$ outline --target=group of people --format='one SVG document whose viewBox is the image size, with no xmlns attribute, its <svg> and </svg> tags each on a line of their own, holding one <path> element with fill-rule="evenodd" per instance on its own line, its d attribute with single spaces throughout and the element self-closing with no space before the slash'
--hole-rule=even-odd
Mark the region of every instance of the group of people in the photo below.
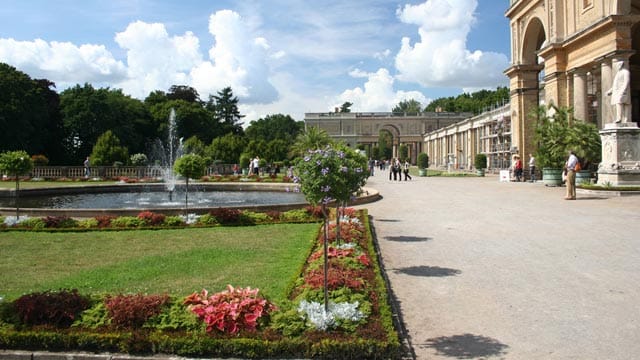
<svg viewBox="0 0 640 360">
<path fill-rule="evenodd" d="M 516 182 L 525 181 L 523 163 L 519 155 L 514 155 L 513 166 L 512 164 L 513 175 Z M 529 154 L 529 175 L 530 179 L 529 182 L 536 182 L 536 162 L 535 158 L 533 154 Z"/>
<path fill-rule="evenodd" d="M 402 181 L 402 176 L 404 173 L 404 179 L 405 181 L 413 179 L 412 178 L 409 173 L 410 163 L 406 160 L 402 162 L 397 158 L 395 158 L 390 160 L 389 167 L 389 180 Z"/>
</svg>

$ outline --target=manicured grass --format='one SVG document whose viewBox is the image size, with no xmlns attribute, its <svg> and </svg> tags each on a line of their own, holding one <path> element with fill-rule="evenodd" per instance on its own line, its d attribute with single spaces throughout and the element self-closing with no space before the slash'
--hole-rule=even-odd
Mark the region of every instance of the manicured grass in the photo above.
<svg viewBox="0 0 640 360">
<path fill-rule="evenodd" d="M 259 288 L 261 293 L 277 303 L 285 299 L 286 288 L 298 273 L 308 254 L 318 232 L 319 224 L 277 224 L 247 227 L 224 227 L 165 230 L 100 231 L 55 233 L 10 231 L 0 233 L 0 296 L 10 301 L 25 293 L 39 291 L 77 288 L 83 293 L 131 293 L 167 294 L 185 296 L 205 288 L 211 292 L 223 291 L 228 283 L 234 286 Z"/>
</svg>

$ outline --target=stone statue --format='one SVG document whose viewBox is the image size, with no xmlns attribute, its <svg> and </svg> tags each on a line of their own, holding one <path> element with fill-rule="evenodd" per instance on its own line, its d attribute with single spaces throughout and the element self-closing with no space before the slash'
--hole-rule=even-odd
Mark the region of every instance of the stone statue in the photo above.
<svg viewBox="0 0 640 360">
<path fill-rule="evenodd" d="M 613 81 L 612 87 L 606 94 L 611 97 L 611 105 L 615 107 L 615 123 L 619 123 L 621 122 L 625 123 L 628 121 L 627 117 L 628 109 L 630 102 L 629 90 L 630 76 L 629 70 L 624 67 L 624 61 L 618 61 L 615 66 L 616 74 Z"/>
</svg>

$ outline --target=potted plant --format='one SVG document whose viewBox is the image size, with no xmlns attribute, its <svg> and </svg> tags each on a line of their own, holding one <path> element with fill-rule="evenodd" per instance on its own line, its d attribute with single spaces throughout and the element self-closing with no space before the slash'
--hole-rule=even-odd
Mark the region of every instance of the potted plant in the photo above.
<svg viewBox="0 0 640 360">
<path fill-rule="evenodd" d="M 562 173 L 569 150 L 573 150 L 580 159 L 582 169 L 587 170 L 576 175 L 590 179 L 591 169 L 595 168 L 600 161 L 601 155 L 601 143 L 598 131 L 595 125 L 587 123 L 578 119 L 572 119 L 571 109 L 557 107 L 550 105 L 548 109 L 543 107 L 538 107 L 538 118 L 535 130 L 535 140 L 538 146 L 536 153 L 536 160 L 542 169 L 544 185 L 553 186 L 560 185 L 562 181 Z"/>
<path fill-rule="evenodd" d="M 419 171 L 419 176 L 423 176 L 421 177 L 427 176 L 427 169 L 429 166 L 429 158 L 428 154 L 424 153 L 419 153 L 417 159 L 417 164 Z"/>
<path fill-rule="evenodd" d="M 536 160 L 542 169 L 543 179 L 543 183 L 548 186 L 556 186 L 562 184 L 562 174 L 565 161 L 569 148 L 568 144 L 569 122 L 570 110 L 563 108 L 558 108 L 550 104 L 548 112 L 546 107 L 542 106 L 537 109 L 537 123 L 536 121 L 534 140 L 537 145 L 537 149 L 535 153 Z"/>
<path fill-rule="evenodd" d="M 580 162 L 580 166 L 581 170 L 577 171 L 576 176 L 576 184 L 590 183 L 593 172 L 597 170 L 598 165 L 601 160 L 601 139 L 597 127 L 593 124 L 577 120 L 573 121 L 569 134 L 569 148 L 573 149 Z"/>
<path fill-rule="evenodd" d="M 476 174 L 479 176 L 484 176 L 484 172 L 487 166 L 487 158 L 486 154 L 480 153 L 479 153 L 475 155 L 474 164 L 474 166 L 476 170 Z"/>
</svg>

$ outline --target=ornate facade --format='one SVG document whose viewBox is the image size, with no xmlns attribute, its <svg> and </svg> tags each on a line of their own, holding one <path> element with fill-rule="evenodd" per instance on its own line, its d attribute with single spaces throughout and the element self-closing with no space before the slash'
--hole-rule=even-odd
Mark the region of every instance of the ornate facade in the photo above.
<svg viewBox="0 0 640 360">
<path fill-rule="evenodd" d="M 601 129 L 614 120 L 613 109 L 608 93 L 615 75 L 616 63 L 621 62 L 630 71 L 631 77 L 629 88 L 631 96 L 628 118 L 633 122 L 640 121 L 640 22 L 640 0 L 512 0 L 506 14 L 510 20 L 512 65 L 504 72 L 510 79 L 511 100 L 512 142 L 518 153 L 522 156 L 535 150 L 533 139 L 535 119 L 531 115 L 539 105 L 548 104 L 574 108 L 574 118 L 593 122 Z"/>
<path fill-rule="evenodd" d="M 354 112 L 343 113 L 339 112 L 331 112 L 327 113 L 305 113 L 305 127 L 317 127 L 327 132 L 332 139 L 344 142 L 347 146 L 354 147 L 361 144 L 368 150 L 378 145 L 380 131 L 386 131 L 392 136 L 393 157 L 398 156 L 398 147 L 403 144 L 408 146 L 410 162 L 415 164 L 418 153 L 423 152 L 424 134 L 461 121 L 470 117 L 471 113 L 457 113 L 439 112 L 421 113 L 413 115 L 387 112 L 366 113 Z"/>
</svg>

